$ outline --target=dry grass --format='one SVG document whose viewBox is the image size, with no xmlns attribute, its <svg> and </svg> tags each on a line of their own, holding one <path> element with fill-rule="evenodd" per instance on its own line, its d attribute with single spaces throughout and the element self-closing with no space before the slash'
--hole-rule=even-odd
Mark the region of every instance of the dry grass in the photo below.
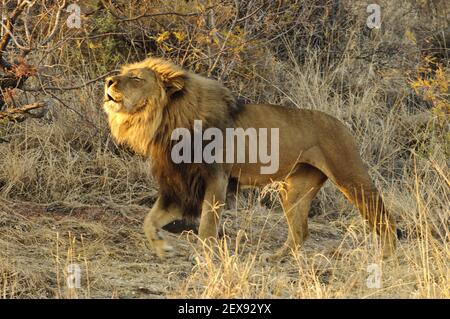
<svg viewBox="0 0 450 319">
<path fill-rule="evenodd" d="M 261 208 L 246 212 L 247 217 L 241 216 L 241 224 L 231 229 L 238 229 L 227 238 L 220 241 L 214 251 L 207 249 L 198 254 L 204 258 L 198 259 L 190 277 L 176 296 L 193 296 L 200 298 L 365 298 L 449 298 L 449 282 L 448 209 L 432 210 L 424 204 L 424 183 L 415 176 L 413 182 L 416 188 L 412 190 L 413 196 L 405 200 L 396 189 L 390 189 L 398 198 L 394 211 L 402 229 L 409 235 L 401 241 L 395 257 L 385 261 L 381 258 L 376 238 L 371 233 L 367 233 L 356 211 L 347 206 L 343 211 L 353 211 L 336 219 L 326 216 L 314 216 L 310 221 L 311 237 L 301 251 L 286 259 L 282 263 L 269 265 L 259 262 L 259 256 L 265 252 L 272 252 L 275 246 L 280 246 L 286 234 L 285 225 L 277 212 L 266 211 L 262 213 Z M 382 269 L 381 285 L 379 289 L 368 288 L 367 284 L 370 274 L 368 267 L 375 264 Z M 436 197 L 436 192 L 427 192 L 427 196 Z"/>
<path fill-rule="evenodd" d="M 364 224 L 358 213 L 328 182 L 313 204 L 310 219 L 310 238 L 300 251 L 278 263 L 268 264 L 259 261 L 261 253 L 271 253 L 283 243 L 287 235 L 287 227 L 278 204 L 269 209 L 259 204 L 260 192 L 241 195 L 236 209 L 226 211 L 222 221 L 226 236 L 211 250 L 194 245 L 195 235 L 168 235 L 176 248 L 176 255 L 163 262 L 159 261 L 147 247 L 141 227 L 144 216 L 154 200 L 157 189 L 145 161 L 116 146 L 109 136 L 101 106 L 102 83 L 98 83 L 81 89 L 56 94 L 66 105 L 55 106 L 46 119 L 0 125 L 0 296 L 4 298 L 42 298 L 123 297 L 156 298 L 172 297 L 205 298 L 265 297 L 272 298 L 450 298 L 450 214 L 448 113 L 436 115 L 411 87 L 417 65 L 422 61 L 419 45 L 405 38 L 405 30 L 413 30 L 429 17 L 407 12 L 417 4 L 413 1 L 405 1 L 399 6 L 386 4 L 382 29 L 361 41 L 358 23 L 342 29 L 346 50 L 336 59 L 324 62 L 329 46 L 318 52 L 312 45 L 298 52 L 298 44 L 288 34 L 277 39 L 277 49 L 283 48 L 283 59 L 276 59 L 269 49 L 260 49 L 257 67 L 244 60 L 234 68 L 227 65 L 227 84 L 244 97 L 254 101 L 275 102 L 324 111 L 337 117 L 349 125 L 359 142 L 361 153 L 399 226 L 405 234 L 393 259 L 381 260 L 376 239 Z M 85 81 L 98 71 L 99 63 L 92 67 L 85 60 L 75 71 L 68 67 L 83 48 L 61 51 L 58 61 L 65 66 L 66 82 Z M 81 271 L 81 287 L 73 290 L 67 286 L 68 264 L 78 264 Z M 382 270 L 381 288 L 367 288 L 368 266 L 377 264 Z M 371 59 L 356 58 L 386 43 L 401 43 L 402 47 L 393 53 L 374 53 Z M 363 4 L 355 4 L 356 19 L 363 22 L 366 16 Z M 433 101 L 448 102 L 448 91 L 440 91 Z M 448 60 L 443 60 L 444 79 L 449 80 Z M 189 258 L 192 253 L 197 257 L 194 262 Z M 439 22 L 432 18 L 427 25 Z M 93 52 L 93 61 L 99 57 Z"/>
<path fill-rule="evenodd" d="M 162 297 L 219 298 L 380 298 L 449 298 L 449 261 L 447 205 L 433 209 L 426 205 L 424 197 L 435 197 L 437 189 L 432 191 L 425 181 L 416 175 L 410 181 L 414 188 L 409 192 L 400 192 L 398 188 L 387 188 L 388 200 L 394 211 L 401 227 L 408 235 L 401 243 L 394 258 L 382 261 L 373 235 L 367 232 L 357 212 L 339 196 L 337 200 L 340 212 L 323 212 L 317 207 L 310 221 L 311 237 L 300 252 L 273 265 L 259 262 L 260 253 L 271 252 L 282 244 L 287 234 L 286 226 L 280 211 L 259 207 L 255 201 L 241 201 L 237 210 L 226 211 L 223 221 L 226 235 L 213 249 L 201 249 L 192 243 L 195 237 L 170 235 L 170 240 L 176 243 L 177 254 L 164 262 L 159 261 L 147 248 L 140 224 L 146 211 L 141 207 L 132 205 L 112 207 L 60 207 L 52 213 L 47 207 L 21 203 L 1 202 L 1 248 L 1 288 L 3 297 L 59 298 L 88 297 L 125 297 L 158 298 Z M 81 267 L 81 289 L 67 289 L 67 266 L 75 262 Z M 366 284 L 370 274 L 367 267 L 376 263 L 382 270 L 382 286 L 378 289 L 368 288 Z M 194 250 L 197 257 L 194 265 L 188 258 Z"/>
</svg>

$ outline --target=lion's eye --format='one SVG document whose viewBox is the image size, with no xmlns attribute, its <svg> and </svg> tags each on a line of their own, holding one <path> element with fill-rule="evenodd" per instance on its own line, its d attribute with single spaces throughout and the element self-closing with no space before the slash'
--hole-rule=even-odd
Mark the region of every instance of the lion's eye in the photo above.
<svg viewBox="0 0 450 319">
<path fill-rule="evenodd" d="M 132 76 L 131 79 L 141 81 L 139 80 L 143 80 L 144 79 L 137 76 Z"/>
</svg>

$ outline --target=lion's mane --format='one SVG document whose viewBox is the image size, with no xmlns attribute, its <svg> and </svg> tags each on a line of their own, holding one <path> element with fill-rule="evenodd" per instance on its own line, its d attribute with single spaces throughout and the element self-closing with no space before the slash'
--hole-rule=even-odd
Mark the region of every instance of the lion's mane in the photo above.
<svg viewBox="0 0 450 319">
<path fill-rule="evenodd" d="M 171 141 L 171 133 L 177 128 L 188 128 L 193 133 L 194 120 L 201 120 L 203 130 L 212 127 L 223 129 L 233 126 L 233 120 L 239 110 L 237 103 L 231 92 L 217 81 L 208 79 L 187 71 L 165 60 L 153 58 L 149 58 L 141 62 L 128 65 L 122 68 L 122 72 L 136 68 L 147 68 L 153 71 L 159 78 L 161 84 L 169 82 L 178 89 L 173 95 L 167 94 L 165 86 L 161 85 L 153 92 L 148 92 L 147 103 L 132 113 L 113 113 L 107 114 L 112 134 L 119 143 L 128 145 L 136 152 L 146 157 L 150 157 L 152 165 L 152 174 L 158 183 L 161 202 L 167 207 L 173 204 L 179 205 L 183 210 L 186 218 L 197 217 L 200 213 L 205 191 L 205 181 L 212 177 L 216 172 L 216 164 L 196 163 L 187 163 L 175 164 L 171 158 L 171 150 L 176 141 Z"/>
</svg>

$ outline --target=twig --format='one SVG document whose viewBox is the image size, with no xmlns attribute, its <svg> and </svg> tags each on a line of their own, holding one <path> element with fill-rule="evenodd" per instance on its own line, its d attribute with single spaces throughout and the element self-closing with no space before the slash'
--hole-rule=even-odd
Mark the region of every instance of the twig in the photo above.
<svg viewBox="0 0 450 319">
<path fill-rule="evenodd" d="M 163 12 L 159 13 L 154 13 L 152 14 L 144 13 L 135 17 L 129 18 L 123 18 L 118 20 L 118 22 L 128 22 L 137 20 L 142 18 L 153 17 L 168 15 L 173 15 L 181 17 L 185 17 L 196 16 L 200 15 L 201 13 L 196 12 L 192 13 L 187 13 L 169 12 Z"/>
<path fill-rule="evenodd" d="M 238 21 L 239 11 L 239 1 L 235 0 L 236 13 L 233 21 L 230 27 L 225 39 L 213 64 L 212 67 L 209 68 L 208 72 L 208 76 L 210 76 L 215 68 L 222 54 L 225 50 L 226 45 L 229 39 L 231 34 L 235 27 Z"/>
<path fill-rule="evenodd" d="M 53 26 L 52 30 L 45 40 L 44 40 L 37 46 L 44 46 L 52 40 L 59 28 L 60 24 L 60 18 L 62 10 L 65 6 L 66 2 L 66 0 L 64 0 L 62 4 L 63 5 L 60 5 L 56 14 L 55 22 Z"/>
<path fill-rule="evenodd" d="M 51 92 L 45 92 L 44 90 L 45 93 L 50 95 L 63 106 L 67 109 L 76 114 L 82 119 L 86 121 L 86 123 L 96 130 L 96 135 L 100 133 L 100 129 L 91 121 L 84 115 L 78 111 L 71 107 L 61 99 L 57 96 Z"/>
<path fill-rule="evenodd" d="M 17 18 L 22 12 L 27 4 L 28 4 L 28 1 L 21 1 L 16 7 L 12 13 L 9 19 L 6 20 L 6 31 L 2 38 L 0 38 L 0 67 L 4 70 L 10 69 L 11 68 L 11 64 L 4 59 L 3 56 L 3 52 L 6 51 L 6 47 L 7 47 L 10 41 L 13 30 L 14 25 Z"/>
<path fill-rule="evenodd" d="M 35 88 L 20 88 L 20 90 L 25 91 L 32 92 L 45 91 L 50 90 L 57 91 L 61 91 L 74 90 L 82 88 L 87 86 L 112 74 L 118 71 L 119 70 L 112 70 L 96 78 L 90 80 L 80 85 L 73 86 L 67 87 L 45 87 L 43 86 Z"/>
<path fill-rule="evenodd" d="M 19 108 L 8 109 L 5 111 L 0 112 L 0 120 L 7 119 L 11 121 L 15 121 L 21 115 L 27 114 L 31 116 L 32 117 L 40 117 L 42 116 L 38 116 L 28 113 L 32 110 L 43 108 L 48 106 L 48 102 L 38 102 L 26 105 L 25 105 Z"/>
<path fill-rule="evenodd" d="M 7 34 L 9 34 L 10 37 L 13 41 L 16 46 L 21 50 L 26 51 L 31 50 L 31 48 L 29 47 L 23 46 L 25 45 L 20 44 L 16 38 L 13 33 L 8 26 L 4 24 L 4 23 L 0 21 L 0 25 L 3 27 Z"/>
<path fill-rule="evenodd" d="M 265 6 L 266 6 L 266 3 L 262 3 L 264 4 L 262 5 L 256 9 L 251 13 L 241 18 L 237 19 L 237 23 L 241 22 L 251 17 L 259 11 Z"/>
<path fill-rule="evenodd" d="M 172 15 L 182 17 L 198 16 L 202 13 L 200 12 L 187 13 L 171 12 L 149 13 L 145 12 L 137 16 L 129 18 L 125 18 L 121 17 L 120 16 L 113 8 L 113 6 L 110 1 L 108 4 L 105 0 L 101 0 L 101 1 L 103 5 L 114 17 L 118 19 L 117 22 L 128 22 L 138 20 L 142 18 L 153 17 L 168 15 Z M 214 6 L 209 7 L 205 9 L 208 10 L 214 8 Z"/>
</svg>

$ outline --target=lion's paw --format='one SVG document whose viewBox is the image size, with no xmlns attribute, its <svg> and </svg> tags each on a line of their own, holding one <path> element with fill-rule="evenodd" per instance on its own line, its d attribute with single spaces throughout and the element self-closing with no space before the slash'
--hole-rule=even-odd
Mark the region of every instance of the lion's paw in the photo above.
<svg viewBox="0 0 450 319">
<path fill-rule="evenodd" d="M 174 248 L 164 240 L 157 240 L 152 243 L 152 246 L 156 253 L 159 258 L 164 259 L 165 259 L 172 256 L 174 252 Z"/>
</svg>

